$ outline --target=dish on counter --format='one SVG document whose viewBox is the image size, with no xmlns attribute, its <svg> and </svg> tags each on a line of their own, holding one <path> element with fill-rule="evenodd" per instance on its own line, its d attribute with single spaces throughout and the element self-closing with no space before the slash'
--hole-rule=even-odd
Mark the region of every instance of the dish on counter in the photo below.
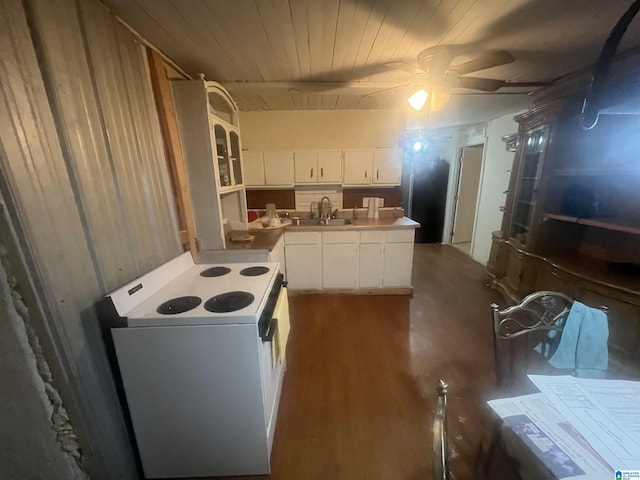
<svg viewBox="0 0 640 480">
<path fill-rule="evenodd" d="M 264 217 L 248 223 L 248 229 L 276 229 L 283 228 L 287 226 L 291 225 L 291 219 L 287 218 L 280 218 L 280 223 L 276 225 L 271 225 L 268 219 L 265 221 L 262 219 L 267 217 Z"/>
</svg>

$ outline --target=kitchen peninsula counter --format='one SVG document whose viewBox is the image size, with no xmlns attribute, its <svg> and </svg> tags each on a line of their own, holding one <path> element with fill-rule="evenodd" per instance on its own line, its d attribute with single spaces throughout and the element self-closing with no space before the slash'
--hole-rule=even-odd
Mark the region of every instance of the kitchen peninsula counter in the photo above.
<svg viewBox="0 0 640 480">
<path fill-rule="evenodd" d="M 348 219 L 353 223 L 345 225 L 306 225 L 302 226 L 290 225 L 281 228 L 271 229 L 267 228 L 263 229 L 251 229 L 244 231 L 233 231 L 226 235 L 226 250 L 263 250 L 272 251 L 278 241 L 285 231 L 340 231 L 373 229 L 377 230 L 418 228 L 421 225 L 408 217 L 393 217 L 389 216 L 376 219 L 364 218 Z M 251 241 L 244 241 L 236 242 L 230 240 L 244 235 L 251 235 L 255 238 Z"/>
<path fill-rule="evenodd" d="M 318 292 L 329 293 L 339 291 L 345 293 L 377 295 L 386 294 L 412 294 L 411 278 L 414 238 L 414 230 L 421 225 L 407 217 L 383 216 L 377 219 L 355 218 L 337 215 L 353 222 L 345 225 L 290 225 L 280 228 L 253 229 L 241 231 L 232 231 L 227 234 L 227 249 L 202 251 L 195 254 L 196 263 L 279 262 L 289 284 L 290 292 Z M 232 242 L 230 238 L 240 238 L 247 235 L 254 236 L 252 241 Z"/>
<path fill-rule="evenodd" d="M 353 219 L 347 218 L 353 223 L 344 225 L 310 225 L 312 226 L 302 225 L 298 226 L 292 225 L 286 227 L 286 231 L 305 231 L 316 230 L 320 231 L 339 230 L 364 230 L 368 229 L 372 230 L 403 229 L 414 229 L 420 227 L 419 223 L 407 217 L 382 217 L 377 219 L 365 218 L 359 218 Z M 345 218 L 339 216 L 337 218 Z"/>
</svg>

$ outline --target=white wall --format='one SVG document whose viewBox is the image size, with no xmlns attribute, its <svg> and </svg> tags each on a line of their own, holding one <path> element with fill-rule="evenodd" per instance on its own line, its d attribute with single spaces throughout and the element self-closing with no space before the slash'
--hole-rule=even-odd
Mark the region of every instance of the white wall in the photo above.
<svg viewBox="0 0 640 480">
<path fill-rule="evenodd" d="M 474 232 L 471 250 L 471 257 L 485 266 L 489 258 L 491 243 L 491 232 L 500 229 L 503 215 L 499 208 L 505 204 L 506 196 L 503 192 L 508 188 L 510 173 L 515 153 L 506 151 L 502 136 L 517 132 L 518 124 L 513 120 L 514 116 L 522 112 L 515 112 L 493 120 L 487 123 L 483 170 L 481 176 L 481 180 Z"/>
<path fill-rule="evenodd" d="M 458 179 L 459 167 L 458 159 L 462 148 L 467 146 L 484 144 L 483 161 L 473 237 L 471 248 L 471 258 L 486 266 L 489 257 L 491 245 L 491 232 L 500 229 L 503 215 L 499 208 L 504 205 L 506 196 L 503 192 L 508 188 L 510 173 L 515 153 L 506 151 L 502 136 L 517 132 L 519 126 L 512 118 L 525 110 L 508 114 L 480 125 L 468 127 L 457 132 L 445 149 L 447 157 L 451 157 L 451 165 L 449 179 L 443 239 L 443 243 L 451 243 L 451 231 L 455 210 L 456 183 Z"/>
<path fill-rule="evenodd" d="M 400 121 L 400 112 L 391 110 L 293 110 L 287 111 L 240 112 L 240 121 L 243 149 L 267 150 L 276 149 L 327 149 L 393 147 L 397 146 Z"/>
</svg>

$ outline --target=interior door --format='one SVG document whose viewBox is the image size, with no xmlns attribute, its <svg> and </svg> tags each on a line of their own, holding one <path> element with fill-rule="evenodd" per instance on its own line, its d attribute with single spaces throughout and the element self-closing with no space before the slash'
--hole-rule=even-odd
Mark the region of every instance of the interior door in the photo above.
<svg viewBox="0 0 640 480">
<path fill-rule="evenodd" d="M 457 197 L 453 231 L 451 240 L 454 244 L 471 242 L 472 238 L 478 195 L 483 153 L 483 145 L 479 146 L 463 147 L 460 159 L 460 165 Z"/>
</svg>

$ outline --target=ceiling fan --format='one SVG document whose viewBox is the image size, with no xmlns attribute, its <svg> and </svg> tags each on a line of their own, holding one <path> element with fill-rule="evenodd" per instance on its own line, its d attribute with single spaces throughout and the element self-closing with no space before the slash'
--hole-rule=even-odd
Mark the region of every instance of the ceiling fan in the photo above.
<svg viewBox="0 0 640 480">
<path fill-rule="evenodd" d="M 459 88 L 477 90 L 485 92 L 494 92 L 504 86 L 509 85 L 526 86 L 521 83 L 514 84 L 503 80 L 489 78 L 469 77 L 465 75 L 490 68 L 511 63 L 516 60 L 511 54 L 505 51 L 497 51 L 488 53 L 466 62 L 455 65 L 451 65 L 456 56 L 450 46 L 435 46 L 421 51 L 417 57 L 417 66 L 402 62 L 385 63 L 385 67 L 406 71 L 416 77 L 410 82 L 367 94 L 362 97 L 369 97 L 411 87 L 426 88 L 439 92 L 442 99 L 448 99 L 450 89 Z"/>
</svg>

